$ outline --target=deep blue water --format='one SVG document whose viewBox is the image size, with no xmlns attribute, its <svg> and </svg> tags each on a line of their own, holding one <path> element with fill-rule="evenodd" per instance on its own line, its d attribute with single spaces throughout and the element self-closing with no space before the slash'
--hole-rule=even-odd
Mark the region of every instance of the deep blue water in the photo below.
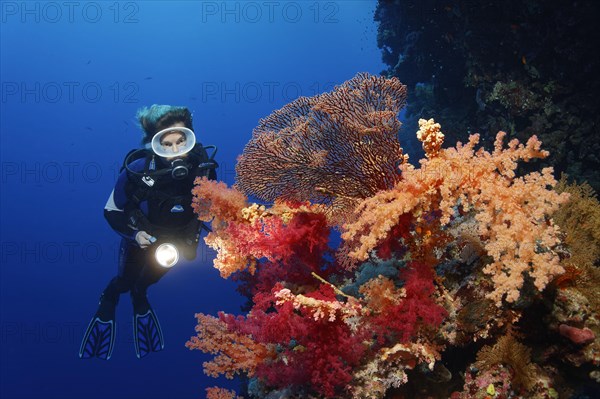
<svg viewBox="0 0 600 399">
<path fill-rule="evenodd" d="M 68 2 L 1 2 L 0 66 L 1 82 L 1 222 L 0 395 L 1 399 L 34 398 L 204 398 L 204 388 L 217 385 L 236 389 L 238 382 L 206 377 L 201 364 L 209 358 L 198 351 L 188 351 L 183 345 L 194 333 L 196 311 L 215 315 L 218 309 L 237 314 L 243 300 L 232 282 L 221 279 L 212 265 L 213 254 L 201 244 L 197 261 L 179 266 L 149 290 L 149 298 L 162 323 L 166 342 L 165 350 L 138 361 L 133 351 L 130 297 L 123 295 L 118 310 L 117 343 L 111 361 L 80 360 L 77 355 L 83 331 L 95 310 L 100 292 L 116 271 L 116 255 L 119 239 L 104 220 L 102 212 L 126 152 L 138 145 L 141 133 L 133 120 L 137 108 L 156 103 L 188 106 L 194 113 L 194 128 L 200 142 L 218 145 L 219 179 L 232 185 L 236 157 L 241 153 L 259 119 L 301 95 L 312 95 L 325 91 L 363 71 L 377 74 L 384 69 L 376 42 L 376 28 L 372 19 L 376 1 L 346 1 L 204 2 L 194 1 Z"/>
</svg>

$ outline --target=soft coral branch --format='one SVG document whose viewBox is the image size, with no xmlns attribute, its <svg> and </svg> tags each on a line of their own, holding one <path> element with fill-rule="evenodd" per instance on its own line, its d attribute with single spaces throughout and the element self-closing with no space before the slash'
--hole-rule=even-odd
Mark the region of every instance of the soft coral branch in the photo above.
<svg viewBox="0 0 600 399">
<path fill-rule="evenodd" d="M 363 342 L 367 336 L 366 331 L 354 329 L 348 320 L 361 310 L 357 303 L 341 303 L 337 301 L 333 287 L 322 284 L 319 290 L 300 295 L 294 294 L 284 288 L 281 284 L 277 284 L 270 293 L 257 294 L 254 299 L 255 305 L 246 317 L 224 315 L 223 319 L 230 331 L 234 331 L 242 335 L 252 335 L 256 341 L 268 346 L 277 346 L 277 359 L 264 362 L 256 369 L 256 375 L 272 386 L 282 388 L 290 386 L 304 386 L 327 397 L 332 397 L 339 393 L 352 379 L 351 372 L 360 362 L 365 349 Z"/>
<path fill-rule="evenodd" d="M 400 278 L 405 281 L 403 288 L 396 288 L 391 280 L 381 277 L 372 280 L 363 286 L 360 291 L 365 297 L 366 303 L 365 307 L 371 310 L 371 317 L 366 318 L 365 322 L 369 324 L 372 331 L 377 334 L 379 343 L 390 342 L 408 342 L 419 334 L 425 333 L 427 329 L 435 331 L 447 315 L 447 311 L 435 301 L 435 288 L 433 280 L 434 274 L 431 268 L 424 264 L 417 262 L 410 262 L 408 266 L 400 272 Z"/>
<path fill-rule="evenodd" d="M 257 366 L 274 355 L 271 347 L 257 342 L 249 335 L 229 330 L 226 323 L 222 320 L 223 314 L 218 318 L 202 314 L 195 314 L 198 321 L 196 328 L 197 335 L 193 337 L 186 343 L 186 347 L 217 355 L 214 359 L 203 364 L 204 371 L 208 376 L 217 377 L 222 374 L 231 379 L 236 374 L 254 375 Z"/>
<path fill-rule="evenodd" d="M 440 211 L 439 222 L 440 227 L 446 226 L 456 214 L 456 209 L 460 207 L 463 212 L 473 212 L 478 225 L 478 231 L 487 252 L 494 259 L 484 270 L 494 281 L 494 290 L 488 296 L 499 305 L 504 296 L 508 302 L 514 302 L 519 296 L 519 289 L 523 286 L 524 272 L 531 276 L 538 290 L 542 290 L 552 278 L 564 272 L 553 249 L 559 242 L 558 229 L 549 217 L 563 203 L 568 200 L 568 195 L 558 193 L 551 189 L 556 183 L 550 168 L 515 178 L 516 161 L 546 156 L 546 152 L 540 150 L 540 143 L 534 135 L 525 146 L 513 139 L 505 150 L 501 147 L 504 133 L 500 132 L 497 137 L 493 154 L 481 148 L 475 151 L 480 136 L 472 135 L 467 144 L 428 153 L 428 158 L 420 161 L 421 167 L 417 169 L 408 164 L 400 165 L 403 179 L 391 190 L 383 191 L 362 202 L 357 209 L 355 222 L 347 224 L 343 236 L 351 250 L 347 250 L 352 258 L 366 260 L 369 251 L 376 247 L 388 234 L 402 215 L 411 214 L 417 216 L 415 226 L 424 221 L 423 217 L 434 211 Z M 422 127 L 430 127 L 428 121 L 421 120 Z M 438 248 L 443 248 L 448 242 L 440 242 Z"/>
</svg>

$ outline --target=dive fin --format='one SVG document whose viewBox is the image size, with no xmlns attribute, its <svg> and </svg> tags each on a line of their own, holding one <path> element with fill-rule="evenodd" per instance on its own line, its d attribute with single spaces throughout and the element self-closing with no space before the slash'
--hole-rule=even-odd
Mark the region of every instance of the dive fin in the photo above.
<svg viewBox="0 0 600 399">
<path fill-rule="evenodd" d="M 79 357 L 83 359 L 91 358 L 95 357 L 106 360 L 110 359 L 114 348 L 116 333 L 115 311 L 119 298 L 118 294 L 113 293 L 106 289 L 102 294 L 100 298 L 98 310 L 90 322 L 84 335 L 79 352 Z"/>
<path fill-rule="evenodd" d="M 134 327 L 134 341 L 136 356 L 141 359 L 151 352 L 158 352 L 164 348 L 164 342 L 161 328 L 157 317 L 154 311 L 148 307 L 147 311 L 142 314 L 135 312 L 133 321 Z"/>
<path fill-rule="evenodd" d="M 91 358 L 95 357 L 106 360 L 110 359 L 114 348 L 116 333 L 116 324 L 114 319 L 110 319 L 106 321 L 102 320 L 99 316 L 94 316 L 85 332 L 79 352 L 79 357 L 83 359 Z"/>
</svg>

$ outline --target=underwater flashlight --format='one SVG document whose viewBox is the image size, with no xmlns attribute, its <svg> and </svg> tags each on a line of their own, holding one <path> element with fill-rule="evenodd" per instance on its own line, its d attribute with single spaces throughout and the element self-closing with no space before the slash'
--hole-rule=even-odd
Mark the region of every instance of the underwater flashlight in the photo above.
<svg viewBox="0 0 600 399">
<path fill-rule="evenodd" d="M 179 252 L 175 245 L 170 243 L 163 243 L 156 248 L 155 253 L 155 258 L 159 265 L 165 268 L 170 268 L 174 266 L 178 262 L 179 258 Z"/>
</svg>

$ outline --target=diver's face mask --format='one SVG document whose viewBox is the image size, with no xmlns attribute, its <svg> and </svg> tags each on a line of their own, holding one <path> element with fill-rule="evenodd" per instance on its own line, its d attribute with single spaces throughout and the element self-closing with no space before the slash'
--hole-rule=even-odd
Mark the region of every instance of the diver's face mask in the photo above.
<svg viewBox="0 0 600 399">
<path fill-rule="evenodd" d="M 155 154 L 163 158 L 171 164 L 172 176 L 175 179 L 183 179 L 187 176 L 189 172 L 187 163 L 182 159 L 193 149 L 196 142 L 194 132 L 188 128 L 182 127 L 170 127 L 160 131 L 153 136 L 151 143 L 151 148 Z"/>
</svg>

